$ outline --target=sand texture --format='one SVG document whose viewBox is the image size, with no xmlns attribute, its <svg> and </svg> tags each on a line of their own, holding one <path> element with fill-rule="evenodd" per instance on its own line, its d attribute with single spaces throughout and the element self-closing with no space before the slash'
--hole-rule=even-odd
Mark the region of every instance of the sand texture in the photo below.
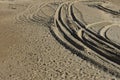
<svg viewBox="0 0 120 80">
<path fill-rule="evenodd" d="M 0 80 L 120 80 L 120 0 L 0 0 Z"/>
</svg>

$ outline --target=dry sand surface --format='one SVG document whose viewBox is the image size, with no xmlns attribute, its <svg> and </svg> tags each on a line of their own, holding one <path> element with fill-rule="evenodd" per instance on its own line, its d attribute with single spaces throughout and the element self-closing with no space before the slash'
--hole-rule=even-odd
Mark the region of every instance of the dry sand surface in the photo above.
<svg viewBox="0 0 120 80">
<path fill-rule="evenodd" d="M 0 0 L 0 80 L 120 80 L 120 0 Z"/>
</svg>

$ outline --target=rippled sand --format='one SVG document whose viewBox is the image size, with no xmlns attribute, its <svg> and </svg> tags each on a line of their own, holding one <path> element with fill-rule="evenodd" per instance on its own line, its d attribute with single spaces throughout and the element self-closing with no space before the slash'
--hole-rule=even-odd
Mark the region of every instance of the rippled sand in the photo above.
<svg viewBox="0 0 120 80">
<path fill-rule="evenodd" d="M 120 78 L 120 4 L 120 0 L 109 0 L 105 1 L 103 0 L 99 1 L 89 0 L 60 0 L 0 0 L 0 80 L 119 80 Z"/>
</svg>

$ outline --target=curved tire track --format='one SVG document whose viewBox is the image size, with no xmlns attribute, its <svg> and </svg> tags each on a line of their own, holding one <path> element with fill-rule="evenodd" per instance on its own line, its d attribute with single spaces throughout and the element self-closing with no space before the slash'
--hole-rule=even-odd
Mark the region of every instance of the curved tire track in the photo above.
<svg viewBox="0 0 120 80">
<path fill-rule="evenodd" d="M 119 64 L 119 57 L 116 56 L 117 54 L 115 56 L 114 52 L 113 52 L 110 50 L 114 48 L 106 49 L 105 49 L 102 47 L 97 48 L 96 45 L 96 43 L 92 43 L 93 41 L 90 41 L 84 37 L 85 36 L 81 34 L 82 38 L 81 36 L 81 39 L 78 37 L 76 28 L 73 26 L 72 28 L 71 25 L 68 24 L 67 21 L 66 21 L 67 19 L 69 23 L 71 20 L 69 21 L 69 17 L 66 16 L 66 20 L 65 20 L 64 21 L 61 15 L 62 12 L 61 11 L 64 5 L 66 5 L 64 2 L 64 4 L 60 4 L 62 5 L 57 9 L 54 22 L 55 22 L 55 23 L 57 30 L 58 31 L 53 30 L 55 36 L 56 35 L 58 36 L 60 40 L 62 40 L 61 42 L 65 43 L 63 44 L 68 43 L 65 45 L 64 44 L 65 47 L 68 46 L 71 48 L 72 48 L 78 52 L 77 54 L 81 54 L 85 57 L 89 58 L 91 62 L 96 63 L 97 62 L 97 65 L 100 65 L 104 66 L 107 70 L 107 67 L 110 71 L 110 73 L 114 72 L 115 74 L 116 72 L 118 77 L 119 73 L 118 71 L 120 70 L 119 65 L 113 64 L 114 61 L 116 63 Z M 97 50 L 97 53 L 101 53 L 102 57 L 98 56 L 95 52 L 96 55 L 93 56 L 95 56 L 102 60 L 103 61 L 107 63 L 105 64 L 108 64 L 112 66 L 112 67 L 110 70 L 109 67 L 106 65 L 105 67 L 104 64 L 102 65 L 102 63 L 98 61 L 95 62 L 94 61 L 94 59 L 88 54 L 84 54 L 80 47 L 82 44 L 84 48 L 83 50 L 86 51 L 84 50 L 86 45 L 87 47 L 91 48 L 92 47 L 93 52 Z M 90 33 L 87 31 L 85 31 L 89 37 L 90 38 L 92 37 L 90 36 L 94 34 L 88 34 Z M 62 35 L 60 36 L 64 36 L 62 38 L 60 37 L 59 36 L 60 32 Z M 111 55 L 114 56 L 114 59 L 111 59 Z M 86 40 L 84 39 L 88 40 L 87 44 L 85 41 L 82 40 Z M 72 24 L 75 23 L 74 19 L 72 23 Z M 68 44 L 72 45 L 71 47 L 68 45 L 66 45 Z M 105 58 L 105 55 L 107 59 L 103 58 L 103 55 Z M 92 36 L 93 38 L 92 40 L 94 39 L 94 36 Z M 109 54 L 104 54 L 107 52 Z M 106 60 L 108 59 L 112 61 L 110 61 Z M 81 28 L 78 28 L 79 31 Z M 98 46 L 100 45 L 98 44 L 97 44 Z M 84 28 L 83 31 L 85 30 Z M 114 68 L 116 69 L 111 69 Z M 79 42 L 76 42 L 78 41 L 79 41 Z M 79 44 L 79 43 L 80 42 L 80 45 Z M 98 40 L 99 42 L 99 39 Z M 100 48 L 102 49 L 99 49 Z"/>
<path fill-rule="evenodd" d="M 71 2 L 61 3 L 57 2 L 59 3 L 44 3 L 40 5 L 39 4 L 41 3 L 39 3 L 32 5 L 25 10 L 26 11 L 22 13 L 16 17 L 16 20 L 18 20 L 18 22 L 25 23 L 29 22 L 30 23 L 32 22 L 42 24 L 40 25 L 45 25 L 49 27 L 51 33 L 59 43 L 68 49 L 73 53 L 82 58 L 92 63 L 101 69 L 110 73 L 118 77 L 120 77 L 120 45 L 118 45 L 115 43 L 106 39 L 106 36 L 105 31 L 109 28 L 104 28 L 109 25 L 108 24 L 104 25 L 102 25 L 101 30 L 97 31 L 101 34 L 97 34 L 97 32 L 93 32 L 90 28 L 94 25 L 101 24 L 102 22 L 95 23 L 91 24 L 83 24 L 85 23 L 82 13 L 80 16 L 82 20 L 80 21 L 78 20 L 76 15 L 74 14 L 73 5 L 73 4 L 77 2 Z M 45 13 L 45 8 L 51 10 L 51 13 Z M 81 13 L 80 11 L 77 12 Z"/>
</svg>

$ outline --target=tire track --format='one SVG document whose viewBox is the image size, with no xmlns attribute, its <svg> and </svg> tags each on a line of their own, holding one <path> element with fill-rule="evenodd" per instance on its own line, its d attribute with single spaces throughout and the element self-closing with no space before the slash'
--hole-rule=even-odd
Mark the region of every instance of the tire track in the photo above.
<svg viewBox="0 0 120 80">
<path fill-rule="evenodd" d="M 72 14 L 73 16 L 74 22 L 75 20 L 77 24 L 81 26 L 79 27 L 81 27 L 87 30 L 87 31 L 95 36 L 103 41 L 104 41 L 110 45 L 111 43 L 111 46 L 115 46 L 116 48 L 120 49 L 120 46 L 117 44 L 107 40 L 101 36 L 99 35 L 98 35 L 92 31 L 91 31 L 88 29 L 86 27 L 82 22 L 81 24 L 81 20 L 80 22 L 74 14 Z M 72 11 L 72 13 L 73 13 L 73 12 Z"/>
<path fill-rule="evenodd" d="M 52 6 L 50 4 L 52 4 L 52 3 L 36 3 L 36 4 L 33 4 L 29 6 L 26 10 L 15 17 L 16 20 L 18 23 L 26 23 L 29 22 L 30 24 L 31 22 L 44 23 L 44 24 L 47 23 L 47 21 L 49 21 L 50 19 L 47 19 L 50 18 L 50 16 L 48 16 L 44 13 L 44 11 L 42 11 L 43 8 L 45 8 L 47 5 L 50 10 L 53 10 Z M 41 13 L 39 14 L 39 11 L 41 10 Z M 53 13 L 55 13 L 55 9 L 54 10 Z M 49 5 L 49 6 L 48 6 Z M 51 7 L 50 6 L 51 6 Z M 54 15 L 54 14 L 53 15 Z M 53 17 L 53 16 L 52 17 Z M 53 23 L 53 22 L 52 23 Z"/>
<path fill-rule="evenodd" d="M 78 54 L 82 54 L 83 55 L 81 50 L 81 49 L 78 48 L 80 45 L 77 45 L 77 48 L 76 46 L 76 44 L 80 44 L 78 43 L 74 40 L 78 39 L 77 41 L 79 41 L 79 39 L 75 37 L 76 33 L 77 35 L 77 30 L 73 27 L 72 27 L 69 25 L 68 24 L 66 20 L 62 20 L 64 19 L 63 18 L 61 19 L 62 16 L 60 16 L 62 8 L 61 9 L 62 6 L 62 4 L 60 8 L 59 6 L 59 8 L 56 12 L 57 15 L 55 15 L 55 21 L 54 19 L 55 25 L 58 27 L 56 27 L 58 31 L 57 32 L 53 30 L 53 31 L 56 35 L 58 32 L 62 34 L 62 35 L 65 40 L 65 42 L 62 38 L 64 44 L 67 40 L 68 42 L 66 43 L 70 42 L 68 43 L 73 45 L 71 46 L 76 48 L 74 48 L 76 51 L 77 49 L 79 53 L 80 50 L 80 53 Z M 120 69 L 119 66 L 118 67 L 115 63 L 114 65 L 112 64 L 111 66 L 114 66 L 115 69 L 112 69 L 112 71 L 110 69 L 111 74 L 112 72 L 113 71 L 114 71 L 118 73 L 117 76 L 119 74 L 118 70 L 117 72 L 116 69 L 119 70 Z M 89 58 L 90 60 L 91 58 L 90 57 L 89 55 L 84 55 L 84 56 L 88 56 L 87 57 L 89 56 Z M 93 47 L 92 45 L 94 51 L 95 50 L 96 50 L 94 45 Z M 66 18 L 68 21 L 69 23 L 69 19 L 67 16 Z M 100 65 L 102 64 L 98 62 L 98 65 Z M 87 48 L 88 47 L 88 43 L 84 43 L 87 44 Z M 107 63 L 111 64 L 109 63 L 112 63 L 108 61 Z M 107 51 L 102 51 L 104 53 Z M 106 60 L 105 58 L 103 61 Z M 71 29 L 73 30 L 68 30 Z M 69 37 L 72 36 L 74 37 Z M 90 43 L 89 46 L 91 45 Z M 108 68 L 107 65 L 106 67 Z M 65 23 L 63 22 L 65 21 Z M 82 41 L 81 43 L 83 43 Z M 67 47 L 67 43 L 66 45 Z M 92 59 L 91 61 L 93 61 Z M 117 61 L 116 63 L 118 63 Z"/>
<path fill-rule="evenodd" d="M 91 41 L 89 41 L 82 36 L 82 38 L 84 38 L 84 39 L 83 39 L 84 41 L 88 41 L 89 43 L 86 43 L 86 44 L 88 47 L 92 48 L 92 50 L 96 51 L 98 53 L 103 56 L 103 55 L 107 55 L 105 53 L 108 53 L 110 56 L 112 55 L 112 56 L 116 56 L 116 60 L 112 59 L 112 58 L 109 58 L 109 59 L 112 59 L 112 61 L 114 61 L 115 63 L 120 64 L 119 62 L 120 62 L 120 60 L 119 60 L 119 56 L 120 55 L 119 52 L 118 52 L 112 48 L 109 49 L 106 45 L 102 43 L 102 45 L 101 45 L 101 42 L 99 41 L 100 40 L 95 38 L 95 36 L 91 34 L 84 29 L 83 29 L 85 31 L 85 33 L 87 33 L 89 37 L 90 36 L 94 40 L 91 42 Z M 102 51 L 105 50 L 105 52 Z M 108 56 L 105 57 L 108 58 Z M 83 28 L 85 28 L 84 26 Z M 103 47 L 102 45 L 104 45 Z M 107 47 L 105 48 L 105 46 Z M 113 49 L 112 51 L 111 49 Z M 91 46 L 94 45 L 94 46 Z M 95 43 L 95 42 L 97 42 Z M 96 44 L 98 44 L 96 45 Z M 97 48 L 97 47 L 99 47 Z M 71 11 L 70 11 L 71 12 Z M 72 14 L 72 13 L 71 14 Z M 81 27 L 82 28 L 82 27 Z M 88 46 L 89 45 L 89 46 Z M 98 45 L 98 46 L 97 45 Z M 100 45 L 101 45 L 101 46 Z M 97 47 L 96 46 L 97 46 Z M 105 48 L 105 49 L 104 49 Z M 101 50 L 100 50 L 101 49 Z M 116 53 L 115 53 L 116 52 Z M 102 53 L 102 54 L 101 54 Z"/>
<path fill-rule="evenodd" d="M 109 13 L 113 15 L 120 15 L 120 12 L 109 9 L 104 7 L 105 6 L 99 5 L 95 5 L 93 6 L 105 12 Z"/>
<path fill-rule="evenodd" d="M 119 47 L 120 49 L 119 45 L 117 45 L 114 43 L 107 40 L 101 36 L 96 34 L 88 29 L 87 30 L 86 26 L 79 21 L 74 14 L 74 12 L 71 12 L 72 18 L 79 26 L 81 28 L 85 30 L 85 31 L 95 37 L 93 38 L 99 40 L 100 43 L 103 44 L 108 45 L 106 46 L 110 48 L 111 46 L 111 49 L 115 49 L 118 48 L 117 51 L 119 51 Z M 72 9 L 72 3 L 71 5 L 71 9 Z M 73 10 L 71 10 L 71 11 L 72 11 Z M 110 43 L 112 44 L 109 44 Z"/>
<path fill-rule="evenodd" d="M 82 58 L 92 63 L 97 66 L 97 67 L 118 77 L 120 77 L 120 45 L 111 41 L 107 39 L 106 31 L 110 28 L 111 24 L 114 24 L 111 22 L 105 21 L 93 23 L 94 24 L 88 24 L 86 23 L 82 14 L 77 8 L 75 8 L 73 4 L 77 3 L 76 2 L 72 2 L 68 1 L 70 2 L 60 3 L 62 2 L 52 3 L 37 3 L 33 5 L 30 5 L 24 12 L 19 15 L 15 17 L 18 22 L 23 23 L 38 23 L 41 25 L 45 25 L 49 27 L 51 33 L 59 43 L 69 50 L 73 53 Z M 98 25 L 99 27 L 99 29 L 95 32 L 91 29 Z M 76 11 L 78 13 L 80 13 L 80 20 L 77 19 L 78 16 L 75 15 Z M 46 14 L 46 10 L 50 10 L 52 12 L 47 13 Z M 84 1 L 81 1 L 82 2 L 87 5 Z M 92 3 L 94 2 L 90 3 L 90 4 L 94 4 Z M 106 10 L 109 12 L 111 11 Z M 79 1 L 77 1 L 77 2 L 81 2 Z M 89 5 L 89 1 L 88 4 Z"/>
</svg>

